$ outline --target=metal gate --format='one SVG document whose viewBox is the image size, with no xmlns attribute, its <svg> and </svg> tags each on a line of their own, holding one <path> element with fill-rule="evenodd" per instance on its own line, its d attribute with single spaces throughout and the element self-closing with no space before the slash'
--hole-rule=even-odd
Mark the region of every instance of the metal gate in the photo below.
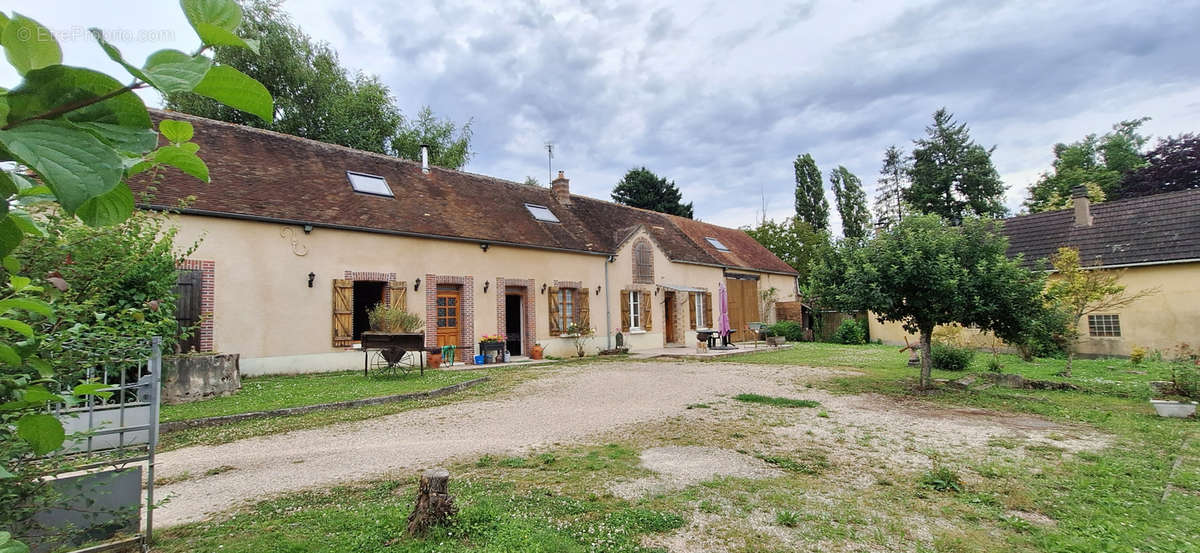
<svg viewBox="0 0 1200 553">
<path fill-rule="evenodd" d="M 101 390 L 112 394 L 106 398 L 89 395 L 84 405 L 76 407 L 59 406 L 52 411 L 62 422 L 67 434 L 63 447 L 53 454 L 64 461 L 63 470 L 47 476 L 61 497 L 59 504 L 34 516 L 38 527 L 57 530 L 29 539 L 34 551 L 49 551 L 107 540 L 112 546 L 139 544 L 145 552 L 153 538 L 154 479 L 162 374 L 162 338 L 151 337 L 148 358 L 111 360 L 86 369 L 86 379 L 107 385 Z M 112 536 L 122 533 L 132 536 L 113 541 Z"/>
</svg>

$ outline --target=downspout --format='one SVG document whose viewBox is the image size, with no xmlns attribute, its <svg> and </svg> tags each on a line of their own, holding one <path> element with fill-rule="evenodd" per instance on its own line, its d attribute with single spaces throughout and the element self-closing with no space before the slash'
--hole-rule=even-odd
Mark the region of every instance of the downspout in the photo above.
<svg viewBox="0 0 1200 553">
<path fill-rule="evenodd" d="M 615 257 L 610 255 L 606 259 L 604 266 L 604 281 L 605 303 L 606 325 L 606 349 L 612 350 L 611 320 L 610 299 L 610 295 L 608 273 L 608 265 L 614 261 Z"/>
</svg>

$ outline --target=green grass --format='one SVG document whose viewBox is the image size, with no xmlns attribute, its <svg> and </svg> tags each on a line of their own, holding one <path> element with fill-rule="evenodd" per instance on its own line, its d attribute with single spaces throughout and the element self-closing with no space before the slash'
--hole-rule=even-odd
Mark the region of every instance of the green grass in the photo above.
<svg viewBox="0 0 1200 553">
<path fill-rule="evenodd" d="M 483 376 L 484 371 L 426 371 L 423 377 L 416 372 L 403 376 L 380 376 L 364 377 L 360 371 L 300 375 L 247 377 L 242 382 L 242 388 L 235 395 L 175 405 L 167 405 L 162 408 L 161 421 L 165 422 L 261 411 L 426 391 L 455 384 Z"/>
<path fill-rule="evenodd" d="M 743 393 L 733 397 L 735 400 L 748 403 L 752 403 L 768 405 L 777 407 L 794 408 L 802 408 L 815 407 L 820 405 L 818 401 L 810 400 L 796 399 Z"/>
</svg>

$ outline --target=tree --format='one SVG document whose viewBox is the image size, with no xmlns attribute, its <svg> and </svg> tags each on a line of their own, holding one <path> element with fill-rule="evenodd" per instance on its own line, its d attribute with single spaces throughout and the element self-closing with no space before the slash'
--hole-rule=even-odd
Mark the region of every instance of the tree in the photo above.
<svg viewBox="0 0 1200 553">
<path fill-rule="evenodd" d="M 429 146 L 429 160 L 432 165 L 456 169 L 463 168 L 473 155 L 469 148 L 472 132 L 470 120 L 460 127 L 451 121 L 436 118 L 429 106 L 423 106 L 415 120 L 404 118 L 392 140 L 390 153 L 395 156 L 416 161 L 420 161 L 420 148 L 422 144 Z"/>
<path fill-rule="evenodd" d="M 630 169 L 622 179 L 617 183 L 611 196 L 614 201 L 621 204 L 689 218 L 693 218 L 693 206 L 692 202 L 682 203 L 682 195 L 674 182 L 658 176 L 644 166 L 640 168 Z"/>
<path fill-rule="evenodd" d="M 90 29 L 102 50 L 133 77 L 129 85 L 99 71 L 62 64 L 62 51 L 52 31 L 26 16 L 0 14 L 0 38 L 7 60 L 21 80 L 16 86 L 0 88 L 0 192 L 5 208 L 0 215 L 0 385 L 0 474 L 6 493 L 0 495 L 0 527 L 8 527 L 17 513 L 7 502 L 14 498 L 9 488 L 45 475 L 39 458 L 63 446 L 64 428 L 47 407 L 107 393 L 99 382 L 56 381 L 54 368 L 33 346 L 48 338 L 37 329 L 57 316 L 51 299 L 71 285 L 56 271 L 30 277 L 13 253 L 29 237 L 45 237 L 41 224 L 30 215 L 30 206 L 48 202 L 60 213 L 94 227 L 114 225 L 129 219 L 135 204 L 127 179 L 169 166 L 207 182 L 209 173 L 192 140 L 193 127 L 185 121 L 163 120 L 155 130 L 146 107 L 134 90 L 151 88 L 168 95 L 191 91 L 270 121 L 274 111 L 271 94 L 256 80 L 203 54 L 217 44 L 256 50 L 258 44 L 237 35 L 243 12 L 233 0 L 181 0 L 182 10 L 203 44 L 192 53 L 166 49 L 153 53 L 141 67 L 126 60 L 98 29 Z M 19 552 L 27 548 L 0 531 L 0 549 Z M 132 22 L 141 14 L 129 13 Z"/>
<path fill-rule="evenodd" d="M 826 304 L 846 311 L 870 311 L 882 322 L 900 322 L 905 330 L 919 335 L 922 352 L 920 387 L 925 390 L 930 384 L 931 341 L 935 326 L 953 323 L 977 327 L 1009 342 L 1019 341 L 1029 330 L 1030 322 L 1042 308 L 1043 276 L 1020 267 L 1020 260 L 1006 257 L 1007 239 L 998 232 L 994 221 L 969 218 L 959 227 L 951 227 L 938 216 L 912 216 L 876 235 L 863 246 L 847 240 L 840 242 L 834 255 L 819 259 L 813 265 L 809 288 Z"/>
<path fill-rule="evenodd" d="M 812 260 L 822 255 L 830 250 L 830 238 L 827 232 L 815 229 L 809 223 L 792 218 L 786 218 L 780 223 L 770 220 L 765 221 L 756 228 L 743 228 L 745 232 L 798 272 L 800 281 L 807 281 Z"/>
<path fill-rule="evenodd" d="M 830 175 L 830 181 L 834 193 L 836 206 L 842 220 L 843 236 L 850 239 L 861 239 L 866 237 L 870 229 L 870 213 L 867 206 L 865 193 L 862 187 L 861 180 L 846 168 L 839 165 Z"/>
<path fill-rule="evenodd" d="M 829 225 L 829 206 L 825 197 L 821 174 L 811 154 L 798 155 L 794 162 L 795 182 L 795 206 L 796 216 L 799 220 L 807 223 L 817 230 L 826 230 Z"/>
<path fill-rule="evenodd" d="M 535 177 L 527 175 L 523 183 L 528 186 L 532 186 L 539 187 L 541 186 L 539 181 Z"/>
<path fill-rule="evenodd" d="M 877 185 L 877 189 L 875 201 L 875 212 L 877 221 L 885 228 L 902 221 L 908 210 L 904 203 L 904 194 L 909 184 L 908 175 L 910 168 L 902 150 L 893 145 L 886 150 Z"/>
<path fill-rule="evenodd" d="M 1141 290 L 1135 293 L 1127 293 L 1124 285 L 1118 284 L 1122 273 L 1082 266 L 1079 250 L 1062 246 L 1050 260 L 1055 271 L 1047 291 L 1048 297 L 1069 314 L 1066 336 L 1067 362 L 1062 376 L 1070 376 L 1076 345 L 1080 336 L 1079 323 L 1084 316 L 1097 312 L 1117 310 L 1158 292 L 1158 288 Z"/>
<path fill-rule="evenodd" d="M 1159 140 L 1155 147 L 1145 154 L 1146 165 L 1126 174 L 1116 195 L 1121 198 L 1131 198 L 1161 193 L 1200 188 L 1200 136 L 1193 134 L 1184 134 L 1179 136 Z"/>
<path fill-rule="evenodd" d="M 965 123 L 956 123 L 951 113 L 943 107 L 934 113 L 932 126 L 926 127 L 926 137 L 914 140 L 913 162 L 909 172 L 911 184 L 904 193 L 904 198 L 917 212 L 938 215 L 954 224 L 971 215 L 996 218 L 1003 217 L 1007 211 L 1003 203 L 1005 188 L 990 158 L 992 150 L 986 149 L 974 142 Z"/>
<path fill-rule="evenodd" d="M 1029 189 L 1029 195 L 1024 204 L 1032 212 L 1064 209 L 1070 206 L 1071 190 L 1080 185 L 1090 186 L 1089 198 L 1095 202 L 1101 202 L 1117 193 L 1123 177 L 1146 163 L 1139 151 L 1148 139 L 1137 133 L 1137 129 L 1150 118 L 1140 118 L 1115 124 L 1112 131 L 1100 137 L 1092 133 L 1081 140 L 1070 144 L 1059 143 L 1054 146 L 1055 159 L 1051 171 L 1042 174 L 1038 181 Z"/>
</svg>

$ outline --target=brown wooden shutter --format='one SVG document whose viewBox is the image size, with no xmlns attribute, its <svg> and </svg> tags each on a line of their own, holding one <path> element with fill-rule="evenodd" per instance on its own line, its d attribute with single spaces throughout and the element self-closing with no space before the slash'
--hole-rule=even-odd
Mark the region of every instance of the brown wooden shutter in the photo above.
<svg viewBox="0 0 1200 553">
<path fill-rule="evenodd" d="M 706 327 L 714 329 L 719 326 L 714 317 L 714 312 L 712 300 L 712 292 L 704 292 L 704 305 L 703 307 L 707 314 L 706 323 Z"/>
<path fill-rule="evenodd" d="M 697 292 L 691 292 L 688 294 L 688 298 L 690 321 L 690 327 L 693 331 L 697 329 L 697 319 L 696 304 Z"/>
<path fill-rule="evenodd" d="M 332 317 L 333 329 L 333 347 L 347 347 L 352 345 L 353 339 L 353 280 L 333 279 Z"/>
<path fill-rule="evenodd" d="M 576 322 L 581 328 L 586 329 L 591 328 L 590 323 L 589 295 L 587 288 L 580 288 L 575 290 L 575 306 Z"/>
<path fill-rule="evenodd" d="M 560 316 L 558 298 L 558 287 L 550 287 L 547 293 L 549 298 L 548 303 L 548 309 L 550 320 L 549 328 L 551 336 L 560 336 L 563 330 L 559 325 Z"/>
<path fill-rule="evenodd" d="M 621 330 L 627 333 L 630 329 L 631 324 L 630 305 L 630 291 L 626 290 L 622 290 L 620 293 L 621 321 Z"/>
<path fill-rule="evenodd" d="M 186 340 L 179 341 L 176 346 L 177 351 L 186 353 L 194 350 L 198 352 L 201 348 L 199 325 L 202 321 L 202 289 L 203 273 L 198 270 L 179 270 L 176 285 L 174 290 L 177 296 L 175 316 L 181 336 L 185 330 L 190 332 Z"/>
<path fill-rule="evenodd" d="M 407 311 L 406 291 L 407 287 L 405 281 L 388 281 L 388 287 L 389 307 L 396 308 Z"/>
<path fill-rule="evenodd" d="M 641 292 L 641 328 L 648 332 L 652 329 L 651 321 L 651 317 L 653 309 L 653 305 L 651 302 L 651 292 Z"/>
</svg>

